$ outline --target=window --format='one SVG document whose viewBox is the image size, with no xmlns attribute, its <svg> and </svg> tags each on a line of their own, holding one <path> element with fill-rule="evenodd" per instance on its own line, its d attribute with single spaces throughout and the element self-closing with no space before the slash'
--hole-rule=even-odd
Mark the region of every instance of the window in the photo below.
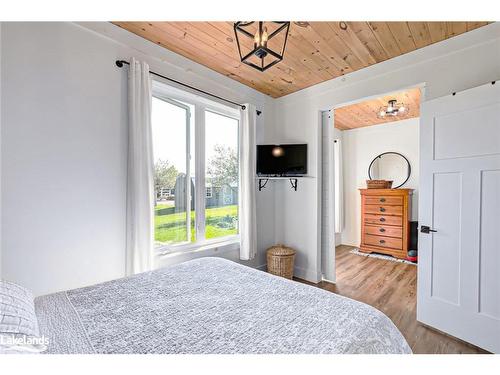
<svg viewBox="0 0 500 375">
<path fill-rule="evenodd" d="M 153 98 L 152 105 L 152 126 L 154 165 L 154 184 L 156 193 L 155 212 L 155 242 L 157 246 L 187 243 L 195 241 L 194 218 L 192 171 L 190 160 L 192 155 L 193 143 L 191 139 L 192 128 L 191 109 L 188 105 L 171 100 Z M 171 194 L 172 190 L 177 194 Z"/>
<path fill-rule="evenodd" d="M 155 247 L 163 251 L 177 250 L 200 245 L 206 243 L 238 239 L 238 192 L 239 170 L 238 145 L 239 111 L 185 93 L 181 93 L 158 82 L 153 82 L 154 96 L 152 104 L 153 149 L 155 165 L 155 176 L 154 180 L 156 196 L 155 211 Z"/>
<path fill-rule="evenodd" d="M 239 169 L 238 146 L 238 120 L 212 112 L 205 111 L 205 150 L 206 168 L 205 173 L 207 182 L 215 193 L 210 199 L 206 199 L 205 206 L 205 212 L 206 238 L 215 238 L 238 234 L 238 191 Z"/>
<path fill-rule="evenodd" d="M 212 187 L 206 187 L 206 198 L 212 198 Z"/>
</svg>

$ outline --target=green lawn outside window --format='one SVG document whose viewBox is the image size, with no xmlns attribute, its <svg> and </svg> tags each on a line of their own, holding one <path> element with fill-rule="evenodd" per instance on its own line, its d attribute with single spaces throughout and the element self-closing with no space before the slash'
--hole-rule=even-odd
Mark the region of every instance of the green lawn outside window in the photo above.
<svg viewBox="0 0 500 375">
<path fill-rule="evenodd" d="M 173 207 L 158 205 L 155 209 L 155 242 L 165 244 L 175 243 L 180 238 L 186 238 L 185 213 L 177 213 L 173 212 Z M 205 210 L 206 222 L 205 230 L 206 234 L 206 239 L 216 238 L 230 235 L 234 235 L 238 233 L 238 222 L 237 224 L 238 212 L 237 205 L 230 205 L 221 207 L 209 208 Z M 195 237 L 195 213 L 191 210 L 191 235 L 194 242 Z"/>
</svg>

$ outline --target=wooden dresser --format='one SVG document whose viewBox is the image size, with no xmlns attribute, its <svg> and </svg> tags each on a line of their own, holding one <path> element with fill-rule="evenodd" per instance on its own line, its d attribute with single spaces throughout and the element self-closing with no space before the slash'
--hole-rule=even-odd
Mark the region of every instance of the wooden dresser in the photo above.
<svg viewBox="0 0 500 375">
<path fill-rule="evenodd" d="M 409 223 L 411 216 L 411 197 L 414 189 L 360 189 L 361 197 L 361 238 L 360 251 L 369 253 L 374 252 L 390 255 L 399 258 L 405 258 L 407 255 L 409 240 Z"/>
</svg>

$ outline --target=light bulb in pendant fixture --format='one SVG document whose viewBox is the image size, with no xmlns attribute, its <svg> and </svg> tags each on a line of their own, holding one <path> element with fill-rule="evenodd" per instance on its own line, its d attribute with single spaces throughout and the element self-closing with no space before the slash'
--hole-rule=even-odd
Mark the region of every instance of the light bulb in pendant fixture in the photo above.
<svg viewBox="0 0 500 375">
<path fill-rule="evenodd" d="M 268 38 L 267 27 L 264 27 L 262 32 L 261 41 L 261 46 L 265 47 L 267 46 Z"/>
<path fill-rule="evenodd" d="M 254 36 L 254 46 L 256 47 L 260 45 L 260 35 L 259 31 L 257 31 Z"/>
<path fill-rule="evenodd" d="M 254 36 L 254 46 L 257 47 L 266 47 L 267 45 L 268 38 L 267 27 L 264 27 L 262 31 L 262 33 L 260 33 L 260 30 L 257 31 Z"/>
</svg>

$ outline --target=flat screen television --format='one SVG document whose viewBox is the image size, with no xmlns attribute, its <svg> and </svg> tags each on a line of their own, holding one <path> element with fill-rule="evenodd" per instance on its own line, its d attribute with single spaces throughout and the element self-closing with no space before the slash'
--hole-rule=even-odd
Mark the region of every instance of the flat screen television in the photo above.
<svg viewBox="0 0 500 375">
<path fill-rule="evenodd" d="M 256 168 L 258 176 L 265 176 L 269 177 L 274 176 L 301 176 L 307 174 L 307 144 L 283 144 L 281 145 L 257 145 L 257 164 Z"/>
</svg>

